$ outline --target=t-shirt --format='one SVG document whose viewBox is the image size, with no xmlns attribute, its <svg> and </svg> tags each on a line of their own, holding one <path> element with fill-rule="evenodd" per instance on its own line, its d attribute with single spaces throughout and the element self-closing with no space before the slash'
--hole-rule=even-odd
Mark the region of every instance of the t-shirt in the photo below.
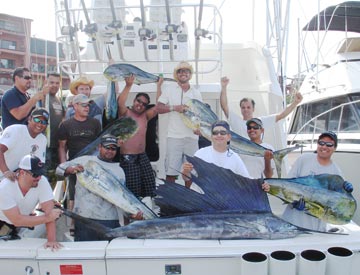
<svg viewBox="0 0 360 275">
<path fill-rule="evenodd" d="M 29 98 L 28 95 L 23 93 L 14 86 L 14 87 L 5 92 L 2 98 L 1 103 L 1 107 L 2 125 L 3 129 L 4 129 L 9 126 L 15 124 L 27 124 L 28 115 L 24 118 L 19 120 L 14 117 L 9 111 L 13 109 L 23 105 L 27 102 Z M 28 113 L 30 114 L 32 110 Z"/>
<path fill-rule="evenodd" d="M 34 210 L 37 205 L 54 199 L 51 187 L 49 183 L 46 178 L 42 176 L 38 183 L 38 186 L 29 190 L 24 197 L 17 181 L 13 182 L 5 178 L 0 182 L 0 220 L 4 221 L 10 224 L 12 224 L 3 213 L 3 210 L 7 210 L 12 208 L 18 206 L 19 210 L 22 215 L 30 215 Z"/>
<path fill-rule="evenodd" d="M 186 105 L 187 102 L 192 99 L 196 99 L 202 101 L 202 97 L 199 90 L 191 86 L 189 90 L 184 93 L 181 88 L 178 84 L 172 83 L 165 83 L 162 87 L 162 93 L 158 100 L 158 102 L 172 106 L 175 105 Z M 168 113 L 169 117 L 168 122 L 168 128 L 167 137 L 176 138 L 184 138 L 189 137 L 197 140 L 198 136 L 193 133 L 193 130 L 186 126 L 183 121 L 179 112 L 172 111 Z"/>
<path fill-rule="evenodd" d="M 18 168 L 18 165 L 21 159 L 26 155 L 31 154 L 36 156 L 43 162 L 45 162 L 47 140 L 44 134 L 40 133 L 34 139 L 29 135 L 28 125 L 15 124 L 6 128 L 0 138 L 0 144 L 5 145 L 8 149 L 4 154 L 5 160 L 8 167 L 11 171 L 13 171 Z"/>
<path fill-rule="evenodd" d="M 193 155 L 209 163 L 212 163 L 220 167 L 228 169 L 237 174 L 241 175 L 245 177 L 250 177 L 250 176 L 246 167 L 239 155 L 234 152 L 230 149 L 225 152 L 219 152 L 214 150 L 213 146 L 209 146 L 200 149 Z"/>
<path fill-rule="evenodd" d="M 58 136 L 59 140 L 65 140 L 67 141 L 66 145 L 69 152 L 69 159 L 71 159 L 86 146 L 96 139 L 96 138 L 101 131 L 101 127 L 100 123 L 97 119 L 89 117 L 84 121 L 78 121 L 74 117 L 64 121 L 60 124 L 58 132 Z"/>
<path fill-rule="evenodd" d="M 240 154 L 240 156 L 244 163 L 249 173 L 252 178 L 259 178 L 264 177 L 265 161 L 263 157 L 259 157 L 242 154 Z M 271 166 L 273 169 L 273 177 L 277 177 L 277 173 L 275 168 L 275 164 L 274 160 L 271 160 Z M 274 151 L 274 148 L 269 144 L 265 143 L 261 143 L 260 145 L 270 150 Z"/>
<path fill-rule="evenodd" d="M 247 126 L 246 124 L 247 120 L 243 120 L 239 115 L 231 111 L 229 113 L 229 124 L 232 130 L 233 131 L 238 134 L 248 139 L 249 139 L 247 132 Z M 265 133 L 275 127 L 276 119 L 276 115 L 278 114 L 273 114 L 271 115 L 257 117 L 262 121 L 265 132 Z"/>
<path fill-rule="evenodd" d="M 57 133 L 59 126 L 63 119 L 65 114 L 65 110 L 60 100 L 60 99 L 55 96 L 49 95 L 49 104 L 50 124 L 49 123 L 50 131 L 50 148 L 58 148 L 58 140 Z"/>
</svg>

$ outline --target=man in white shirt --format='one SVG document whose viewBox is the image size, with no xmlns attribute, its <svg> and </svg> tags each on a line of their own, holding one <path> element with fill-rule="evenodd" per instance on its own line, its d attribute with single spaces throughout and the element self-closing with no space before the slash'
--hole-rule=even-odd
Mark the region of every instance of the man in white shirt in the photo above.
<svg viewBox="0 0 360 275">
<path fill-rule="evenodd" d="M 179 174 L 183 161 L 184 161 L 183 156 L 188 155 L 192 156 L 198 149 L 198 142 L 199 136 L 193 133 L 193 131 L 185 125 L 181 118 L 180 113 L 183 113 L 187 107 L 186 105 L 189 100 L 194 99 L 202 101 L 201 94 L 199 90 L 189 84 L 189 82 L 193 73 L 193 68 L 188 62 L 180 62 L 174 70 L 174 77 L 177 82 L 177 86 L 172 83 L 167 83 L 162 86 L 162 77 L 158 83 L 158 94 L 161 93 L 158 99 L 157 108 L 159 114 L 169 113 L 169 119 L 167 135 L 166 164 L 166 180 L 170 182 L 175 182 Z"/>
<path fill-rule="evenodd" d="M 10 234 L 16 236 L 18 230 L 16 227 L 31 227 L 42 224 L 46 224 L 47 236 L 47 241 L 44 248 L 58 249 L 62 246 L 56 240 L 56 230 L 55 221 L 63 212 L 58 209 L 54 209 L 54 200 L 52 190 L 48 181 L 44 176 L 44 165 L 38 157 L 30 155 L 25 155 L 21 160 L 16 171 L 16 175 L 15 182 L 5 178 L 0 182 L 0 231 L 2 236 Z M 39 203 L 44 215 L 37 216 L 32 214 Z"/>
<path fill-rule="evenodd" d="M 227 86 L 230 80 L 226 77 L 221 77 L 221 88 L 220 101 L 221 107 L 226 117 L 229 121 L 232 130 L 238 134 L 244 137 L 248 138 L 247 130 L 246 121 L 254 117 L 253 116 L 255 108 L 255 103 L 253 99 L 247 98 L 243 98 L 240 102 L 240 106 L 242 118 L 234 112 L 229 110 L 228 106 L 227 97 Z M 279 114 L 273 114 L 266 116 L 259 116 L 263 124 L 265 131 L 268 129 L 270 130 L 276 125 L 274 124 L 289 115 L 302 100 L 302 95 L 296 92 L 294 101 Z"/>
</svg>

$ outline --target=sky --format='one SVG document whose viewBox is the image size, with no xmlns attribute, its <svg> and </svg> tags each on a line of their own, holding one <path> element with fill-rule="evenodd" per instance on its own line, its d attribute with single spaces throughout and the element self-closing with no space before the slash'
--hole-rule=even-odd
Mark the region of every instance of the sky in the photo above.
<svg viewBox="0 0 360 275">
<path fill-rule="evenodd" d="M 264 24 L 266 0 L 204 0 L 204 3 L 213 4 L 219 7 L 223 18 L 223 39 L 224 43 L 239 43 L 255 39 L 261 45 L 265 45 L 265 29 Z M 32 19 L 32 36 L 51 40 L 55 40 L 55 2 L 59 3 L 61 0 L 35 0 L 31 1 L 23 0 L 11 0 L 1 7 L 1 13 L 14 15 Z M 320 4 L 320 10 L 328 6 L 343 2 L 334 0 L 320 0 L 319 3 L 315 0 L 290 0 L 291 4 L 289 30 L 289 54 L 294 60 L 298 53 L 298 26 L 303 27 L 317 12 Z M 124 0 L 132 5 L 138 4 L 139 0 Z M 199 0 L 183 0 L 183 3 L 199 3 Z M 255 3 L 255 12 L 254 21 L 251 18 L 253 3 Z M 255 26 L 255 34 L 254 36 L 251 27 L 253 21 Z M 149 3 L 150 0 L 145 0 L 144 3 Z M 306 39 L 311 41 L 311 38 Z"/>
</svg>

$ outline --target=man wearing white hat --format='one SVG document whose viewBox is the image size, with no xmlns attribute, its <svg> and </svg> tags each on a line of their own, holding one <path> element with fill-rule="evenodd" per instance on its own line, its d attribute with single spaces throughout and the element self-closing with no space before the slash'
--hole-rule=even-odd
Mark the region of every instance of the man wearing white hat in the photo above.
<svg viewBox="0 0 360 275">
<path fill-rule="evenodd" d="M 202 101 L 202 97 L 200 91 L 194 87 L 189 83 L 193 73 L 193 68 L 188 62 L 180 62 L 175 68 L 173 74 L 174 78 L 177 82 L 176 86 L 171 83 L 167 83 L 162 86 L 163 80 L 161 77 L 158 83 L 158 90 L 161 94 L 158 99 L 157 107 L 160 114 L 169 113 L 169 118 L 167 138 L 166 161 L 166 180 L 172 182 L 176 180 L 178 176 L 184 160 L 183 158 L 184 154 L 191 156 L 198 150 L 198 135 L 194 134 L 192 130 L 185 125 L 182 120 L 180 114 L 185 111 L 187 107 L 186 104 L 189 100 L 194 99 Z"/>
<path fill-rule="evenodd" d="M 47 236 L 47 241 L 44 248 L 58 249 L 62 245 L 56 241 L 56 230 L 55 221 L 63 212 L 58 209 L 54 209 L 54 200 L 52 190 L 47 180 L 44 176 L 44 165 L 38 157 L 30 155 L 26 155 L 21 159 L 16 172 L 16 178 L 15 183 L 5 177 L 0 183 L 0 235 L 5 236 L 10 236 L 13 238 L 18 238 L 17 234 L 21 235 L 22 229 L 19 230 L 17 227 L 31 227 L 42 224 L 46 224 Z M 39 203 L 44 215 L 37 216 L 32 214 Z"/>
</svg>

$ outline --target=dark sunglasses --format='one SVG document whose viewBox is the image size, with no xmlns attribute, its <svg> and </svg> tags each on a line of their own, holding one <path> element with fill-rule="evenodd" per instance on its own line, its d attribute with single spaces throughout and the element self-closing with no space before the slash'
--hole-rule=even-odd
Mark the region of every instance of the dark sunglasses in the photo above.
<svg viewBox="0 0 360 275">
<path fill-rule="evenodd" d="M 319 141 L 318 140 L 318 145 L 323 146 L 329 147 L 333 147 L 335 144 L 331 142 Z"/>
<path fill-rule="evenodd" d="M 181 69 L 177 70 L 178 75 L 179 74 L 184 73 L 189 74 L 192 72 L 188 69 Z"/>
<path fill-rule="evenodd" d="M 214 130 L 213 132 L 212 130 L 212 135 L 219 135 L 219 134 L 223 136 L 228 134 L 229 133 L 225 130 Z"/>
<path fill-rule="evenodd" d="M 91 105 L 88 103 L 76 103 L 79 105 L 84 108 L 88 107 Z"/>
<path fill-rule="evenodd" d="M 247 130 L 253 130 L 251 129 L 257 130 L 261 129 L 261 126 L 257 125 L 253 126 L 247 126 Z"/>
<path fill-rule="evenodd" d="M 37 178 L 41 176 L 41 174 L 34 173 L 28 170 L 23 170 L 34 178 Z"/>
<path fill-rule="evenodd" d="M 35 123 L 41 123 L 43 125 L 48 125 L 48 121 L 46 120 L 41 120 L 40 118 L 36 117 L 34 117 L 33 120 Z"/>
<path fill-rule="evenodd" d="M 22 78 L 26 80 L 31 80 L 32 78 L 32 76 L 19 76 Z"/>
<path fill-rule="evenodd" d="M 149 104 L 142 101 L 138 98 L 136 98 L 136 101 L 140 104 L 145 107 Z"/>
<path fill-rule="evenodd" d="M 106 150 L 115 151 L 117 150 L 117 147 L 112 146 L 108 145 L 109 146 L 103 146 Z"/>
</svg>

